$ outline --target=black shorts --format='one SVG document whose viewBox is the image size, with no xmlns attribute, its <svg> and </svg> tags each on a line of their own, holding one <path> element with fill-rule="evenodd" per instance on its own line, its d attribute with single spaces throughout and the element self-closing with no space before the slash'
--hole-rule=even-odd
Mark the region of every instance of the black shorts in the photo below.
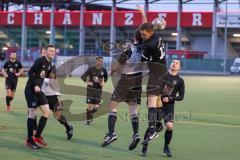
<svg viewBox="0 0 240 160">
<path fill-rule="evenodd" d="M 39 93 L 35 93 L 34 88 L 28 85 L 25 88 L 25 97 L 27 102 L 28 108 L 36 108 L 42 105 L 44 105 L 48 104 L 48 100 L 46 96 L 41 92 Z"/>
<path fill-rule="evenodd" d="M 162 95 L 163 90 L 164 86 L 165 82 L 164 84 L 165 81 L 162 79 L 167 72 L 167 70 L 166 66 L 165 66 L 161 64 L 153 64 L 150 66 L 148 66 L 150 71 L 149 74 L 148 82 L 147 86 L 146 90 L 147 88 L 147 94 L 149 95 L 153 95 L 157 96 Z"/>
<path fill-rule="evenodd" d="M 58 111 L 63 110 L 63 104 L 60 98 L 60 96 L 54 95 L 52 96 L 47 96 L 49 106 L 50 110 L 52 110 L 54 112 Z"/>
<path fill-rule="evenodd" d="M 101 88 L 97 88 L 89 87 L 88 85 L 87 89 L 87 93 L 86 102 L 88 104 L 92 104 L 97 105 L 101 103 L 102 88 L 101 90 Z"/>
<path fill-rule="evenodd" d="M 167 122 L 172 122 L 173 124 L 174 120 L 174 105 L 169 105 L 167 106 L 163 106 L 161 112 L 162 117 L 166 125 Z"/>
<path fill-rule="evenodd" d="M 125 102 L 127 103 L 132 102 L 136 102 L 137 104 L 141 104 L 142 83 L 142 73 L 138 73 L 129 75 L 125 74 L 122 74 L 120 79 L 118 83 L 115 88 L 111 98 L 111 100 L 118 102 Z"/>
<path fill-rule="evenodd" d="M 6 78 L 5 83 L 5 87 L 6 89 L 10 89 L 11 91 L 15 92 L 16 90 L 18 79 L 14 78 Z"/>
</svg>

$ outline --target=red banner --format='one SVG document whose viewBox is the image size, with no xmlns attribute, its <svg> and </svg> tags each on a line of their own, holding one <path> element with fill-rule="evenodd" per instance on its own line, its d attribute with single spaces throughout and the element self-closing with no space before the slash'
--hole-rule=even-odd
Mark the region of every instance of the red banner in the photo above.
<svg viewBox="0 0 240 160">
<path fill-rule="evenodd" d="M 212 12 L 183 12 L 182 14 L 181 27 L 212 27 Z M 110 26 L 111 22 L 111 11 L 84 11 L 84 26 Z M 142 17 L 140 12 L 136 11 L 116 11 L 114 15 L 115 19 L 115 26 L 139 26 L 142 22 Z M 80 11 L 56 11 L 54 14 L 54 26 L 63 26 L 65 25 L 70 26 L 80 26 Z M 26 22 L 27 26 L 50 26 L 50 12 L 48 11 L 31 12 L 29 11 L 26 15 Z M 22 12 L 8 12 L 2 11 L 0 14 L 0 26 L 21 26 L 22 22 Z M 160 17 L 164 17 L 167 23 L 167 27 L 174 28 L 177 26 L 177 12 L 148 12 L 147 15 L 148 21 L 152 21 L 155 18 Z"/>
</svg>

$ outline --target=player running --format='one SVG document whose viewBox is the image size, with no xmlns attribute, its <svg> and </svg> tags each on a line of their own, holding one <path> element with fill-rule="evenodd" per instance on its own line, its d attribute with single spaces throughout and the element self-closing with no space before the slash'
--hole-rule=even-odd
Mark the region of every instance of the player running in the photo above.
<svg viewBox="0 0 240 160">
<path fill-rule="evenodd" d="M 167 89 L 173 87 L 171 93 L 167 95 L 162 95 L 162 101 L 163 105 L 161 109 L 161 115 L 158 115 L 158 122 L 159 120 L 160 122 L 163 117 L 166 126 L 165 137 L 164 149 L 163 151 L 168 157 L 172 157 L 172 154 L 169 145 L 171 141 L 173 132 L 174 113 L 174 109 L 175 101 L 182 101 L 184 98 L 185 90 L 185 86 L 184 81 L 178 74 L 181 68 L 181 64 L 180 60 L 172 60 L 169 71 L 165 77 L 164 78 L 165 82 L 171 84 L 171 87 L 167 87 L 170 85 L 165 85 Z M 144 144 L 142 150 L 142 156 L 146 156 L 148 144 Z M 145 139 L 147 137 L 146 133 L 145 135 Z"/>
<path fill-rule="evenodd" d="M 5 81 L 6 95 L 6 109 L 9 113 L 11 109 L 11 105 L 10 102 L 13 100 L 15 91 L 16 91 L 18 81 L 18 77 L 23 74 L 24 70 L 21 63 L 17 60 L 17 58 L 16 53 L 11 53 L 10 56 L 10 60 L 6 62 L 5 63 L 2 70 L 2 73 L 6 79 Z"/>
<path fill-rule="evenodd" d="M 88 69 L 81 77 L 81 78 L 87 85 L 87 90 L 86 103 L 88 104 L 86 112 L 86 125 L 90 125 L 93 120 L 93 114 L 98 111 L 97 110 L 100 106 L 101 101 L 102 89 L 102 88 L 107 81 L 108 80 L 108 76 L 107 71 L 103 66 L 103 57 L 98 56 L 97 58 L 96 56 L 96 65 Z"/>
</svg>

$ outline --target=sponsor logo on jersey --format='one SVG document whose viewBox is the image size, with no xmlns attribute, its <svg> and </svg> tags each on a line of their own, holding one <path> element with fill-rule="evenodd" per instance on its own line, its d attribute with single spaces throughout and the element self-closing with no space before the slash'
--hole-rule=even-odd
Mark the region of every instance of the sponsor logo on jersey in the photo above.
<svg viewBox="0 0 240 160">
<path fill-rule="evenodd" d="M 177 81 L 175 79 L 173 82 L 174 85 L 177 85 Z"/>
</svg>

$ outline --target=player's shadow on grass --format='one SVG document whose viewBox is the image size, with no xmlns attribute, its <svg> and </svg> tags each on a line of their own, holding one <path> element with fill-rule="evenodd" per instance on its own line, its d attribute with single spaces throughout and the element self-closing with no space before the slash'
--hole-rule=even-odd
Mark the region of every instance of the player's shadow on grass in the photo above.
<svg viewBox="0 0 240 160">
<path fill-rule="evenodd" d="M 62 152 L 66 152 L 79 155 L 82 156 L 87 156 L 88 159 L 89 157 L 89 159 L 98 157 L 100 155 L 95 155 L 93 152 L 85 151 L 86 152 L 82 151 L 74 152 L 67 150 L 69 151 L 64 150 L 56 149 L 51 148 L 51 151 L 56 151 L 61 153 Z M 112 156 L 111 155 L 107 156 L 109 155 L 102 155 L 101 153 L 101 158 L 112 158 Z M 86 157 L 82 158 L 84 159 L 85 158 L 86 160 Z M 81 146 L 84 147 L 84 145 Z"/>
<path fill-rule="evenodd" d="M 20 116 L 22 118 L 23 115 L 26 115 L 27 111 L 27 109 L 25 113 L 24 111 L 22 112 L 18 112 L 20 111 L 11 110 L 13 111 L 9 112 L 9 114 L 17 116 Z"/>
<path fill-rule="evenodd" d="M 87 140 L 79 139 L 72 137 L 74 138 L 69 141 L 66 142 L 68 142 L 78 144 L 82 146 L 86 145 L 92 147 L 98 148 L 102 148 L 101 146 L 101 142 L 96 142 Z M 113 146 L 109 146 L 102 149 L 104 149 L 112 150 L 113 151 L 128 152 L 130 152 L 126 149 L 124 149 Z M 49 134 L 48 137 L 53 139 L 64 140 L 66 141 L 66 139 L 67 138 L 63 137 L 52 135 Z"/>
<path fill-rule="evenodd" d="M 109 146 L 102 148 L 101 145 L 102 142 L 96 142 L 80 139 L 79 139 L 77 143 L 80 143 L 81 144 L 90 146 L 99 148 L 104 149 L 115 151 L 125 152 L 129 152 L 127 151 L 129 150 L 121 148 L 109 145 Z"/>
<path fill-rule="evenodd" d="M 36 156 L 36 158 L 42 157 L 40 158 L 43 159 L 60 160 L 69 160 L 67 159 L 76 160 L 80 160 L 85 158 L 76 158 L 72 156 L 68 156 L 63 154 L 64 153 L 66 153 L 66 151 L 49 148 L 43 148 L 39 150 L 34 150 L 26 147 L 23 139 L 23 143 L 20 143 L 12 140 L 0 139 L 0 148 L 3 149 L 5 148 L 6 150 L 16 152 L 30 153 L 32 155 Z M 74 152 L 75 156 L 78 155 L 80 156 L 82 154 L 78 152 Z M 58 153 L 53 153 L 56 152 Z"/>
</svg>

